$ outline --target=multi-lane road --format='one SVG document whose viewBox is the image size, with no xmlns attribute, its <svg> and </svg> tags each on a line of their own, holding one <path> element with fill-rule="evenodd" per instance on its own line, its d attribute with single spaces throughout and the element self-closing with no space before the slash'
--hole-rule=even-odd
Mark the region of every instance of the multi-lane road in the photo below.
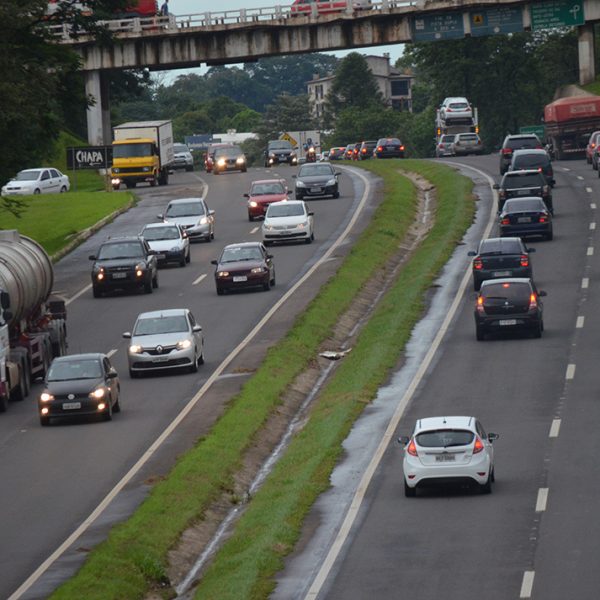
<svg viewBox="0 0 600 600">
<path fill-rule="evenodd" d="M 277 169 L 250 169 L 247 174 L 233 173 L 215 176 L 185 172 L 172 176 L 169 187 L 138 188 L 142 201 L 80 246 L 56 265 L 54 290 L 68 300 L 69 353 L 93 351 L 109 352 L 121 378 L 122 411 L 109 422 L 58 422 L 47 428 L 40 427 L 35 401 L 39 383 L 24 403 L 12 403 L 0 420 L 0 480 L 3 484 L 0 499 L 0 598 L 7 598 L 21 587 L 18 597 L 45 598 L 60 580 L 70 575 L 93 545 L 106 534 L 109 526 L 129 513 L 146 494 L 151 483 L 166 473 L 178 454 L 205 433 L 222 410 L 224 403 L 257 365 L 269 345 L 286 331 L 295 317 L 328 278 L 350 246 L 364 219 L 359 219 L 351 234 L 290 298 L 201 398 L 196 397 L 199 389 L 277 301 L 326 253 L 360 209 L 368 213 L 378 200 L 370 193 L 369 179 L 346 172 L 340 176 L 341 198 L 309 201 L 315 216 L 315 243 L 272 246 L 278 283 L 272 290 L 216 296 L 211 260 L 218 258 L 221 248 L 227 243 L 260 239 L 260 222 L 249 223 L 244 195 L 252 180 L 284 176 L 293 190 L 295 169 L 284 166 Z M 159 270 L 159 287 L 151 294 L 126 294 L 94 299 L 90 287 L 91 262 L 88 258 L 106 237 L 138 233 L 145 223 L 156 222 L 171 198 L 197 196 L 205 193 L 209 207 L 217 212 L 214 242 L 192 244 L 192 262 L 184 268 L 173 266 Z M 189 307 L 203 327 L 206 362 L 196 374 L 168 374 L 132 380 L 128 377 L 125 331 L 130 331 L 138 312 L 175 307 Z M 147 456 L 152 444 L 194 397 L 197 401 L 181 424 L 151 456 Z M 93 514 L 97 517 L 76 539 L 68 537 Z M 123 480 L 144 454 L 149 459 L 141 469 Z M 103 499 L 112 500 L 105 511 L 93 513 Z M 39 577 L 28 579 L 40 566 L 49 568 Z M 120 481 L 124 489 L 112 499 L 111 491 Z M 47 561 L 60 548 L 55 560 Z"/>
</svg>

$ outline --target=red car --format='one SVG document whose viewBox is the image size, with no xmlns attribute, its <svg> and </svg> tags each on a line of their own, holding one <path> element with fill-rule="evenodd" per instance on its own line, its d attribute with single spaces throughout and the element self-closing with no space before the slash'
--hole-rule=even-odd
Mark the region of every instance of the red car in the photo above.
<svg viewBox="0 0 600 600">
<path fill-rule="evenodd" d="M 586 159 L 588 164 L 592 164 L 593 160 L 593 156 L 596 149 L 600 144 L 600 131 L 594 131 L 590 136 L 588 143 L 586 147 Z"/>
<path fill-rule="evenodd" d="M 270 179 L 268 180 L 259 180 L 252 182 L 250 192 L 243 195 L 248 199 L 248 220 L 252 222 L 255 218 L 264 217 L 269 204 L 280 201 L 287 200 L 291 190 L 288 191 L 287 184 L 285 179 Z"/>
<path fill-rule="evenodd" d="M 316 10 L 318 14 L 323 14 L 338 13 L 344 11 L 347 6 L 346 0 L 332 0 L 328 1 L 306 0 L 295 0 L 290 8 L 292 16 L 300 14 L 310 14 L 313 9 L 313 5 L 316 5 Z M 369 9 L 371 6 L 371 0 L 354 0 L 352 3 L 353 10 L 360 10 Z"/>
</svg>

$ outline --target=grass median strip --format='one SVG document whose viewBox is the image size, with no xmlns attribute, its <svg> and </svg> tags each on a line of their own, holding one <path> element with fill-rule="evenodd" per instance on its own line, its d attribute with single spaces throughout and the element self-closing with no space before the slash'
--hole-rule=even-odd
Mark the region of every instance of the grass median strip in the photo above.
<svg viewBox="0 0 600 600">
<path fill-rule="evenodd" d="M 471 183 L 446 168 L 421 161 L 377 161 L 370 167 L 385 179 L 384 201 L 338 271 L 297 320 L 287 335 L 269 351 L 263 364 L 235 398 L 230 401 L 228 409 L 206 437 L 178 461 L 168 478 L 158 484 L 131 518 L 113 529 L 107 540 L 94 549 L 78 574 L 54 593 L 53 598 L 141 598 L 151 587 L 165 583 L 167 553 L 190 524 L 199 519 L 221 492 L 232 488 L 231 482 L 245 450 L 250 447 L 292 380 L 309 364 L 339 318 L 346 311 L 363 284 L 393 256 L 415 216 L 415 190 L 408 180 L 397 175 L 399 166 L 421 173 L 439 187 L 436 225 L 411 262 L 402 270 L 398 284 L 387 294 L 378 310 L 361 334 L 356 347 L 341 364 L 319 400 L 306 427 L 291 444 L 281 461 L 251 502 L 229 541 L 225 544 L 203 579 L 197 598 L 263 598 L 273 587 L 273 578 L 300 533 L 302 521 L 318 494 L 327 488 L 330 473 L 339 455 L 342 442 L 352 423 L 396 363 L 412 327 L 422 311 L 424 293 L 472 219 Z"/>
</svg>

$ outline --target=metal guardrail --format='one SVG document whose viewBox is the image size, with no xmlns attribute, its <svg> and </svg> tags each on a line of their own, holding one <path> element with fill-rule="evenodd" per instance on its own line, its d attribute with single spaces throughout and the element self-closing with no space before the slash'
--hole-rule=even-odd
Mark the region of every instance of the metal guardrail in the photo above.
<svg viewBox="0 0 600 600">
<path fill-rule="evenodd" d="M 409 7 L 416 4 L 416 0 L 330 0 L 303 5 L 301 10 L 290 5 L 259 8 L 251 8 L 214 12 L 205 12 L 200 14 L 159 16 L 144 18 L 128 18 L 98 22 L 115 35 L 135 35 L 154 34 L 158 32 L 170 34 L 193 28 L 205 28 L 258 23 L 266 24 L 270 22 L 281 24 L 281 21 L 289 20 L 291 24 L 296 22 L 296 18 L 318 19 L 334 14 L 360 15 L 372 12 L 384 13 L 396 8 Z M 72 36 L 68 25 L 50 25 L 50 31 L 65 42 L 78 43 Z M 79 38 L 85 40 L 85 32 L 81 32 Z"/>
</svg>

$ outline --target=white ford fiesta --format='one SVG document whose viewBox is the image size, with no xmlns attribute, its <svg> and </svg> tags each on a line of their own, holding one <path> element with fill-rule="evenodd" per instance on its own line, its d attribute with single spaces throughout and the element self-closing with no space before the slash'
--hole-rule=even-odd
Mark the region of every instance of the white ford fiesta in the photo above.
<svg viewBox="0 0 600 600">
<path fill-rule="evenodd" d="M 268 246 L 275 242 L 292 241 L 303 241 L 310 244 L 314 239 L 313 220 L 313 212 L 310 212 L 305 202 L 300 200 L 285 200 L 278 202 L 274 202 L 269 205 L 262 225 L 262 236 L 264 245 Z"/>
<path fill-rule="evenodd" d="M 476 483 L 482 493 L 491 493 L 491 485 L 494 480 L 494 454 L 492 442 L 500 436 L 494 433 L 486 433 L 481 424 L 475 417 L 465 416 L 428 417 L 417 420 L 413 433 L 410 437 L 401 437 L 397 440 L 405 445 L 403 465 L 405 490 L 405 495 L 411 497 L 416 495 L 417 488 L 429 485 L 449 483 Z"/>
</svg>

